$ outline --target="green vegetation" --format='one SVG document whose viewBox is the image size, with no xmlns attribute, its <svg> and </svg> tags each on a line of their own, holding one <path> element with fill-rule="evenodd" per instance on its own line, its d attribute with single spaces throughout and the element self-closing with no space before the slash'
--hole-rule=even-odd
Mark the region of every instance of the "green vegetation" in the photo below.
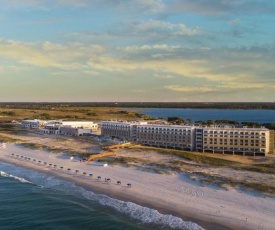
<svg viewBox="0 0 275 230">
<path fill-rule="evenodd" d="M 8 116 L 16 116 L 16 113 L 13 111 L 3 111 L 1 112 L 0 113 L 0 114 Z"/>
<path fill-rule="evenodd" d="M 40 113 L 40 118 L 44 120 L 49 120 L 53 118 L 49 115 L 51 114 L 46 113 L 42 113 L 41 115 Z"/>
<path fill-rule="evenodd" d="M 169 122 L 172 124 L 174 124 L 178 125 L 184 123 L 184 120 L 182 118 L 176 117 L 168 117 L 167 120 Z"/>
<path fill-rule="evenodd" d="M 127 120 L 129 121 L 137 119 L 135 115 L 136 111 L 123 111 L 117 108 L 113 108 L 111 109 L 106 107 L 102 108 L 98 107 L 93 107 L 89 108 L 85 107 L 84 108 L 78 107 L 54 107 L 44 106 L 46 107 L 41 106 L 41 107 L 33 109 L 25 108 L 13 108 L 14 114 L 12 117 L 13 120 L 41 119 L 44 120 L 58 119 L 65 120 L 90 120 L 94 121 L 107 120 L 117 119 L 118 120 Z M 1 117 L 0 123 L 3 122 L 11 122 L 11 116 L 4 115 L 6 116 Z M 1 112 L 1 106 L 0 109 Z"/>
<path fill-rule="evenodd" d="M 246 165 L 238 166 L 234 166 L 234 169 L 240 170 L 244 170 L 256 172 L 263 173 L 271 174 L 275 174 L 275 164 L 273 163 L 269 163 L 271 164 L 255 164 L 247 166 Z"/>
<path fill-rule="evenodd" d="M 175 171 L 180 172 L 182 167 L 170 165 L 155 162 L 151 162 L 147 160 L 139 158 L 131 157 L 105 157 L 97 160 L 99 162 L 107 162 L 108 164 L 117 165 L 123 165 L 127 167 L 134 167 L 139 169 L 148 171 L 160 174 L 170 174 Z"/>
<path fill-rule="evenodd" d="M 86 154 L 76 152 L 69 149 L 59 148 L 43 145 L 36 143 L 27 143 L 23 142 L 19 144 L 26 148 L 37 150 L 45 150 L 51 152 L 57 153 L 61 153 L 63 152 L 69 155 L 76 156 L 85 155 L 86 157 L 88 153 Z"/>
<path fill-rule="evenodd" d="M 24 147 L 37 150 L 42 149 L 42 145 L 35 143 L 20 143 L 20 145 L 24 146 Z"/>
<path fill-rule="evenodd" d="M 0 124 L 0 131 L 14 131 L 15 129 L 15 125 L 13 124 L 8 124 L 2 123 L 4 124 Z"/>
<path fill-rule="evenodd" d="M 135 163 L 142 163 L 146 162 L 146 161 L 139 158 L 131 157 L 104 157 L 106 158 L 101 158 L 96 161 L 101 162 L 107 162 L 111 164 L 117 165 L 121 164 L 123 165 L 130 166 L 130 164 Z"/>
<path fill-rule="evenodd" d="M 85 114 L 88 116 L 99 116 L 94 112 L 89 112 Z"/>
<path fill-rule="evenodd" d="M 3 142 L 8 143 L 17 142 L 21 140 L 19 139 L 17 139 L 5 136 L 1 135 L 0 136 L 0 142 L 3 143 Z"/>
<path fill-rule="evenodd" d="M 199 155 L 191 152 L 187 152 L 180 150 L 163 149 L 155 148 L 156 151 L 162 154 L 174 155 L 182 158 L 187 160 L 210 165 L 219 167 L 222 166 L 232 166 L 238 164 L 237 162 L 222 159 L 218 158 L 214 158 L 206 155 Z"/>
<path fill-rule="evenodd" d="M 266 109 L 270 109 L 275 110 L 275 102 L 142 102 L 144 103 L 136 102 L 117 102 L 119 103 L 111 102 L 78 102 L 68 103 L 64 102 L 48 103 L 32 103 L 24 102 L 26 103 L 17 102 L 19 103 L 11 102 L 6 103 L 0 103 L 0 107 L 6 108 L 8 109 L 13 108 L 42 110 L 46 109 L 53 110 L 57 108 L 61 108 L 84 107 L 112 107 L 123 108 L 121 107 L 128 108 L 180 108 L 203 109 L 259 109 L 257 110 Z"/>
</svg>

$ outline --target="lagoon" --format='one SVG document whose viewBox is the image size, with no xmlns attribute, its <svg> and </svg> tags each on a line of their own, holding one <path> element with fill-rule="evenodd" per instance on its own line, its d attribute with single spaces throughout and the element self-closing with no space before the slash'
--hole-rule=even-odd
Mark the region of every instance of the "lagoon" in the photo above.
<svg viewBox="0 0 275 230">
<path fill-rule="evenodd" d="M 156 118 L 160 117 L 165 118 L 174 116 L 179 117 L 185 120 L 190 118 L 193 122 L 197 121 L 218 120 L 232 120 L 240 122 L 256 122 L 261 124 L 266 123 L 275 123 L 275 110 L 242 110 L 210 109 L 189 109 L 167 108 L 127 108 L 127 110 L 135 110 L 147 115 L 151 117 L 156 117 Z"/>
</svg>

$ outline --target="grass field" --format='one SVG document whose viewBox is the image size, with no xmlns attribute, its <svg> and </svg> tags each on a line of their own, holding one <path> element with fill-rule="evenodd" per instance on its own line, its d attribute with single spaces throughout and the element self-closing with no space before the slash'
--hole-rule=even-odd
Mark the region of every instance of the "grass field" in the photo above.
<svg viewBox="0 0 275 230">
<path fill-rule="evenodd" d="M 118 120 L 133 120 L 137 119 L 136 114 L 135 116 L 136 111 L 129 111 L 123 110 L 119 108 L 105 107 L 53 107 L 37 109 L 27 109 L 17 108 L 9 109 L 0 107 L 0 121 L 20 120 L 27 119 L 37 119 L 48 120 L 52 119 L 75 120 L 90 120 L 92 121 L 109 120 L 113 119 Z"/>
</svg>

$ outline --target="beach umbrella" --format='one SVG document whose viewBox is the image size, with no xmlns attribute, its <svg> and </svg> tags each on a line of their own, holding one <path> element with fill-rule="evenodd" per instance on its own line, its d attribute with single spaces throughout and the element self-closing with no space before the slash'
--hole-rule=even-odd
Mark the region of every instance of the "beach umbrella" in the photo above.
<svg viewBox="0 0 275 230">
<path fill-rule="evenodd" d="M 47 165 L 47 162 L 44 162 L 44 165 Z"/>
<path fill-rule="evenodd" d="M 117 181 L 117 184 L 120 185 L 121 185 L 121 181 Z"/>
<path fill-rule="evenodd" d="M 86 175 L 88 173 L 84 172 L 83 171 L 83 175 Z"/>
<path fill-rule="evenodd" d="M 41 161 L 39 161 L 37 162 L 41 163 Z"/>
<path fill-rule="evenodd" d="M 16 155 L 16 157 L 19 157 L 19 155 Z"/>
<path fill-rule="evenodd" d="M 90 174 L 88 175 L 92 177 L 93 175 L 94 174 Z"/>
<path fill-rule="evenodd" d="M 112 180 L 109 178 L 107 178 L 106 181 L 109 182 Z"/>
<path fill-rule="evenodd" d="M 49 164 L 49 166 L 52 166 L 52 164 Z"/>
<path fill-rule="evenodd" d="M 54 166 L 55 167 L 57 167 L 56 163 Z"/>
<path fill-rule="evenodd" d="M 33 163 L 34 162 L 37 160 L 33 159 Z"/>
<path fill-rule="evenodd" d="M 61 166 L 60 169 L 63 169 L 65 167 Z"/>
<path fill-rule="evenodd" d="M 80 170 L 75 170 L 76 173 L 80 172 L 78 171 Z"/>
<path fill-rule="evenodd" d="M 101 179 L 101 176 L 98 176 L 97 179 Z"/>
<path fill-rule="evenodd" d="M 71 171 L 71 168 L 66 169 L 69 171 Z"/>
<path fill-rule="evenodd" d="M 28 160 L 31 160 L 31 158 L 28 158 Z"/>
<path fill-rule="evenodd" d="M 127 183 L 127 187 L 129 187 L 129 188 L 133 186 L 129 183 Z"/>
<path fill-rule="evenodd" d="M 14 156 L 14 154 L 12 154 L 10 155 Z"/>
</svg>

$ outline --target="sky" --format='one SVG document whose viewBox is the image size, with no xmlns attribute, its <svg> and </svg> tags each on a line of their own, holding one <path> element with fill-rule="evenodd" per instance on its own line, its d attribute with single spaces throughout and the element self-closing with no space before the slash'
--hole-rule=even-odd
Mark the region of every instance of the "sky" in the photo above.
<svg viewBox="0 0 275 230">
<path fill-rule="evenodd" d="M 0 102 L 105 102 L 149 102 L 275 102 L 275 0 L 270 0 L 0 0 Z"/>
</svg>

